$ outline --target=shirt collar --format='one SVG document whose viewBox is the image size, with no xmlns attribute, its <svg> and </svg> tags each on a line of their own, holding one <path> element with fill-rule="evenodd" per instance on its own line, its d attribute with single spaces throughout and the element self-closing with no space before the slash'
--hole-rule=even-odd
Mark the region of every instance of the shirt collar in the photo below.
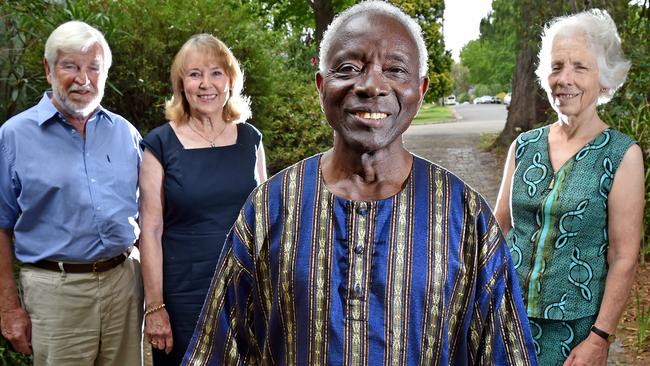
<svg viewBox="0 0 650 366">
<path fill-rule="evenodd" d="M 52 91 L 46 91 L 37 105 L 38 123 L 40 127 L 48 121 L 64 120 L 63 114 L 61 113 L 51 101 Z M 97 117 L 98 121 L 105 120 L 111 125 L 114 123 L 112 116 L 106 112 L 106 110 L 100 105 L 91 116 L 89 120 Z"/>
</svg>

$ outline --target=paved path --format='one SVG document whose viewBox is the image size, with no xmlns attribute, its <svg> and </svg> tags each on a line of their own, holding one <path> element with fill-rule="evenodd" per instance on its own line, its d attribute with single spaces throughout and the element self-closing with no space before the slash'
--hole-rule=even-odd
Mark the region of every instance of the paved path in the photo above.
<svg viewBox="0 0 650 366">
<path fill-rule="evenodd" d="M 497 162 L 496 157 L 492 152 L 485 151 L 479 148 L 481 133 L 501 131 L 505 121 L 482 121 L 478 122 L 454 122 L 411 126 L 404 135 L 404 141 L 407 148 L 412 152 L 435 163 L 440 165 L 451 171 L 483 195 L 491 206 L 494 207 L 500 183 L 502 171 L 502 163 Z"/>
</svg>

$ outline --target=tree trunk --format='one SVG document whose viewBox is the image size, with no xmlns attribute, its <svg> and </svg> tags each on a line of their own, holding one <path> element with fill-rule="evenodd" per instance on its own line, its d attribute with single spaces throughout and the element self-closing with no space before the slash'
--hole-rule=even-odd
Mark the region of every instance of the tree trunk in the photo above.
<svg viewBox="0 0 650 366">
<path fill-rule="evenodd" d="M 316 24 L 314 37 L 318 46 L 322 40 L 323 34 L 327 27 L 334 18 L 334 12 L 332 2 L 332 0 L 308 0 L 308 3 L 314 12 L 315 18 L 315 24 Z"/>
<path fill-rule="evenodd" d="M 497 139 L 496 144 L 504 146 L 508 146 L 520 133 L 532 129 L 534 125 L 545 121 L 547 116 L 546 113 L 550 106 L 547 99 L 546 94 L 541 88 L 536 81 L 534 71 L 536 63 L 536 51 L 531 43 L 518 52 L 513 79 L 512 92 L 512 99 L 507 118 L 505 127 Z"/>
</svg>

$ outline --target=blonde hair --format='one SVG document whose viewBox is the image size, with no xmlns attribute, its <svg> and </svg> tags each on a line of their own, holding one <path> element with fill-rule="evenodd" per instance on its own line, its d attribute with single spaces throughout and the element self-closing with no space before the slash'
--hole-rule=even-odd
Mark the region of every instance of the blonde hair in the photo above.
<svg viewBox="0 0 650 366">
<path fill-rule="evenodd" d="M 186 123 L 190 117 L 190 107 L 183 90 L 183 77 L 186 72 L 186 67 L 188 56 L 191 51 L 196 51 L 218 62 L 230 80 L 230 96 L 223 109 L 222 116 L 225 123 L 244 121 L 248 119 L 251 115 L 249 99 L 241 93 L 243 88 L 244 76 L 240 68 L 239 63 L 231 51 L 222 41 L 211 35 L 206 33 L 194 35 L 188 39 L 177 53 L 171 66 L 170 77 L 172 85 L 173 97 L 165 103 L 165 119 L 179 123 Z"/>
</svg>

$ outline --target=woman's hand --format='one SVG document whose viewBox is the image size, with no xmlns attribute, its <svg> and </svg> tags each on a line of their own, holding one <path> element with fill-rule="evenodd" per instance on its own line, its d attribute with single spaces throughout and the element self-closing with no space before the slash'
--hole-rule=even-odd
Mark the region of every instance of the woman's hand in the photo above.
<svg viewBox="0 0 650 366">
<path fill-rule="evenodd" d="M 167 354 L 171 353 L 173 346 L 173 337 L 168 314 L 165 308 L 160 309 L 147 315 L 145 319 L 145 324 L 144 335 L 145 339 L 151 344 L 152 348 L 162 350 Z"/>
<path fill-rule="evenodd" d="M 569 356 L 563 365 L 564 366 L 605 366 L 607 362 L 609 348 L 609 344 L 606 340 L 591 332 L 590 332 L 589 336 L 572 350 Z"/>
</svg>

